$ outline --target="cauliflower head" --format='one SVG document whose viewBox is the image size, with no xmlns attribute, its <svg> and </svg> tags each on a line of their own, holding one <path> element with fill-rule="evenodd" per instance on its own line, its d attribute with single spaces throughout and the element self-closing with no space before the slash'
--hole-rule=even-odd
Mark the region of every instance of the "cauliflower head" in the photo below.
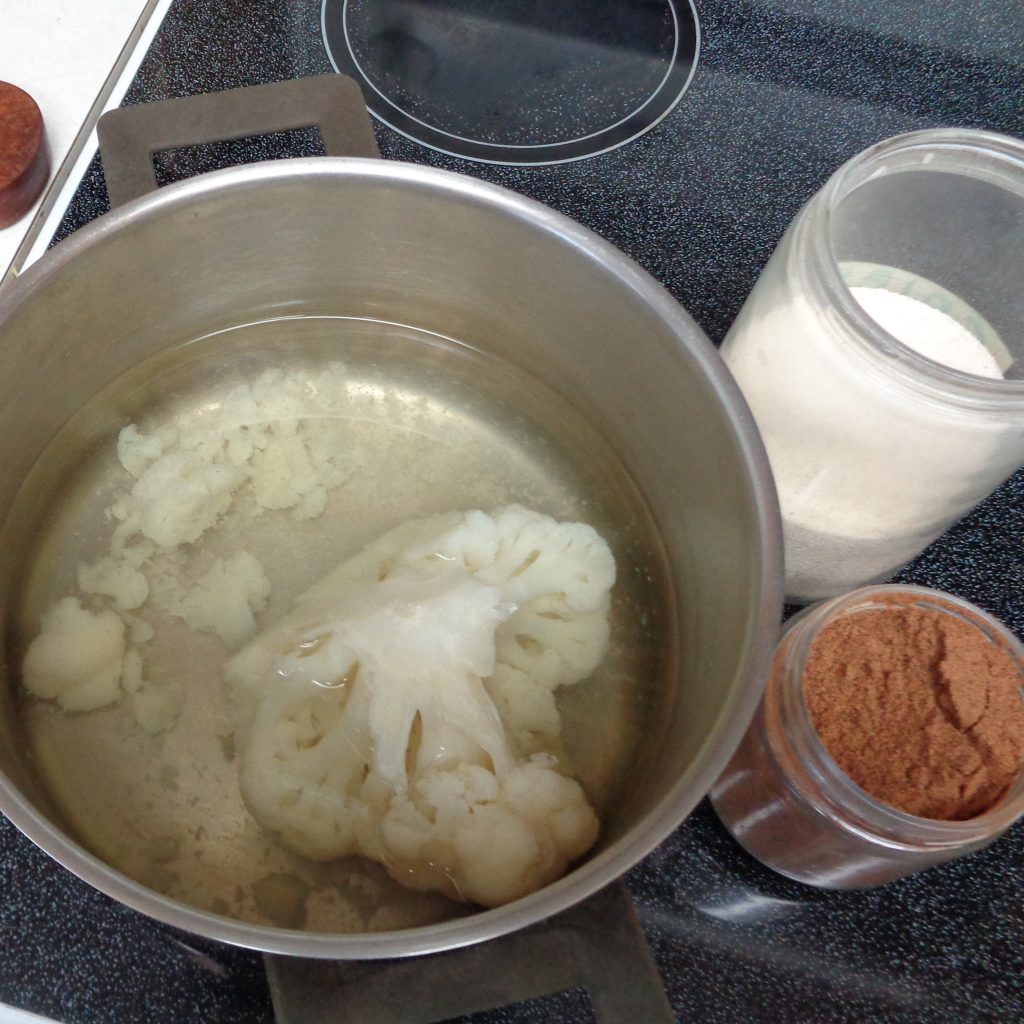
<svg viewBox="0 0 1024 1024">
<path fill-rule="evenodd" d="M 43 614 L 40 634 L 31 642 L 22 664 L 23 683 L 26 689 L 35 696 L 45 700 L 55 700 L 63 709 L 71 711 L 90 711 L 113 703 L 120 695 L 122 674 L 126 649 L 124 623 L 112 610 L 92 613 L 71 596 L 59 601 Z"/>
<path fill-rule="evenodd" d="M 557 878 L 596 841 L 599 823 L 580 786 L 561 771 L 557 754 L 560 726 L 554 692 L 590 676 L 607 650 L 609 601 L 616 568 L 606 542 L 585 523 L 561 523 L 517 505 L 488 514 L 476 510 L 415 520 L 389 532 L 306 591 L 280 621 L 253 639 L 226 664 L 225 681 L 234 709 L 242 795 L 255 818 L 297 854 L 319 861 L 360 854 L 380 862 L 401 884 L 491 906 L 517 899 Z"/>
</svg>

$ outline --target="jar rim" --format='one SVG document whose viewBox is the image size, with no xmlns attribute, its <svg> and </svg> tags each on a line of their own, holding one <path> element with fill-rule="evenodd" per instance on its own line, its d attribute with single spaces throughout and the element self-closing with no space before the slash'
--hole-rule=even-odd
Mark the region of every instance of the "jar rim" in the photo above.
<svg viewBox="0 0 1024 1024">
<path fill-rule="evenodd" d="M 781 687 L 782 737 L 769 736 L 774 747 L 781 737 L 812 779 L 814 793 L 790 775 L 803 797 L 822 810 L 841 812 L 837 824 L 872 841 L 903 848 L 945 848 L 974 844 L 1001 834 L 1024 813 L 1024 761 L 1014 782 L 991 808 L 971 818 L 960 820 L 932 819 L 914 815 L 877 800 L 847 775 L 826 749 L 812 723 L 803 693 L 803 672 L 810 650 L 821 629 L 841 615 L 871 609 L 907 607 L 877 600 L 884 596 L 903 594 L 913 598 L 918 606 L 964 618 L 1000 645 L 1014 658 L 1024 683 L 1024 646 L 1002 622 L 968 601 L 936 589 L 910 584 L 883 584 L 864 587 L 804 609 L 787 623 L 779 648 L 783 658 L 777 674 Z"/>
<path fill-rule="evenodd" d="M 855 155 L 838 168 L 808 203 L 804 229 L 815 258 L 801 260 L 801 272 L 807 275 L 809 284 L 822 293 L 827 305 L 838 309 L 846 321 L 856 326 L 852 335 L 863 352 L 888 356 L 887 369 L 911 385 L 942 400 L 969 406 L 998 406 L 1008 402 L 1017 405 L 1024 399 L 1024 380 L 985 377 L 954 369 L 919 353 L 880 326 L 858 302 L 845 281 L 832 244 L 832 231 L 836 212 L 845 198 L 885 169 L 885 162 L 898 155 L 918 154 L 921 163 L 913 168 L 902 168 L 896 173 L 932 173 L 937 170 L 950 170 L 948 163 L 933 164 L 931 159 L 937 156 L 949 159 L 963 153 L 980 154 L 1004 166 L 1020 179 L 1024 195 L 1024 142 L 998 133 L 968 128 L 936 128 L 900 134 L 884 140 Z"/>
</svg>

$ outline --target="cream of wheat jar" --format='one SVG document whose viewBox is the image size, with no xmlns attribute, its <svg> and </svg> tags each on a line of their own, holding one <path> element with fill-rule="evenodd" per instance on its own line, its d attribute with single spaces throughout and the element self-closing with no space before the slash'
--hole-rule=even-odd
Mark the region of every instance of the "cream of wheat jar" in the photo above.
<svg viewBox="0 0 1024 1024">
<path fill-rule="evenodd" d="M 801 210 L 784 236 L 722 346 L 722 354 L 741 387 L 764 438 L 779 493 L 785 536 L 786 594 L 794 602 L 815 600 L 888 578 L 1024 462 L 1024 296 L 1018 279 L 1024 260 L 1024 142 L 975 130 L 939 129 L 911 133 L 883 141 L 848 161 Z"/>
</svg>

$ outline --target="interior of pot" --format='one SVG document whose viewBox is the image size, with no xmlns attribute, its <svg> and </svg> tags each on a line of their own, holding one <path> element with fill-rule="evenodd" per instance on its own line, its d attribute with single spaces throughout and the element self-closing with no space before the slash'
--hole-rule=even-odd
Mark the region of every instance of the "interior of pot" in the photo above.
<svg viewBox="0 0 1024 1024">
<path fill-rule="evenodd" d="M 108 870 L 64 834 L 73 831 L 52 803 L 22 738 L 8 634 L 6 685 L 0 691 L 0 767 L 8 778 L 3 809 L 28 835 L 73 870 L 120 899 L 173 923 L 245 945 L 313 955 L 373 956 L 425 951 L 486 937 L 538 918 L 594 890 L 651 850 L 701 799 L 735 746 L 754 708 L 780 609 L 778 522 L 766 463 L 745 407 L 711 347 L 685 313 L 649 278 L 594 236 L 550 211 L 469 179 L 378 162 L 315 160 L 237 169 L 174 186 L 85 228 L 11 288 L 0 304 L 0 432 L 8 440 L 0 454 L 0 519 L 7 519 L 20 486 L 58 430 L 113 380 L 152 355 L 241 324 L 283 317 L 350 317 L 408 325 L 452 339 L 527 371 L 580 412 L 626 466 L 658 533 L 666 637 L 661 676 L 623 797 L 607 810 L 598 847 L 570 876 L 523 901 L 411 937 L 296 937 L 280 929 L 240 925 L 182 907 Z M 24 569 L 21 545 L 4 544 L 0 558 L 0 593 L 8 602 Z M 224 363 L 242 356 L 226 345 Z"/>
</svg>

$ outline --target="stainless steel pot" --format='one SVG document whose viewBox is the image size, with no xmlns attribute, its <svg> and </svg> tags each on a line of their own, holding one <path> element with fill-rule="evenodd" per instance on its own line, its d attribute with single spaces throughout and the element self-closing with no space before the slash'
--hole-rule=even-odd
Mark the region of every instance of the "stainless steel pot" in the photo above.
<svg viewBox="0 0 1024 1024">
<path fill-rule="evenodd" d="M 392 957 L 440 950 L 484 940 L 538 921 L 596 892 L 643 857 L 682 822 L 722 770 L 753 714 L 781 613 L 781 547 L 777 505 L 764 451 L 745 404 L 714 349 L 684 310 L 631 260 L 578 224 L 534 202 L 471 178 L 410 165 L 358 159 L 313 158 L 253 165 L 212 173 L 136 199 L 77 232 L 0 293 L 0 519 L 6 518 L 22 482 L 60 425 L 113 378 L 155 352 L 222 328 L 279 315 L 333 315 L 387 319 L 454 337 L 520 365 L 570 396 L 612 442 L 644 493 L 664 543 L 679 610 L 679 670 L 658 695 L 632 800 L 612 817 L 597 849 L 567 877 L 511 905 L 425 928 L 373 935 L 313 934 L 245 924 L 170 900 L 124 876 L 83 849 L 52 809 L 18 729 L 15 670 L 9 662 L 0 694 L 0 809 L 34 842 L 81 878 L 122 902 L 177 927 L 247 947 L 311 957 L 354 958 Z M 0 601 L 9 601 L 16 551 L 0 551 Z"/>
</svg>

